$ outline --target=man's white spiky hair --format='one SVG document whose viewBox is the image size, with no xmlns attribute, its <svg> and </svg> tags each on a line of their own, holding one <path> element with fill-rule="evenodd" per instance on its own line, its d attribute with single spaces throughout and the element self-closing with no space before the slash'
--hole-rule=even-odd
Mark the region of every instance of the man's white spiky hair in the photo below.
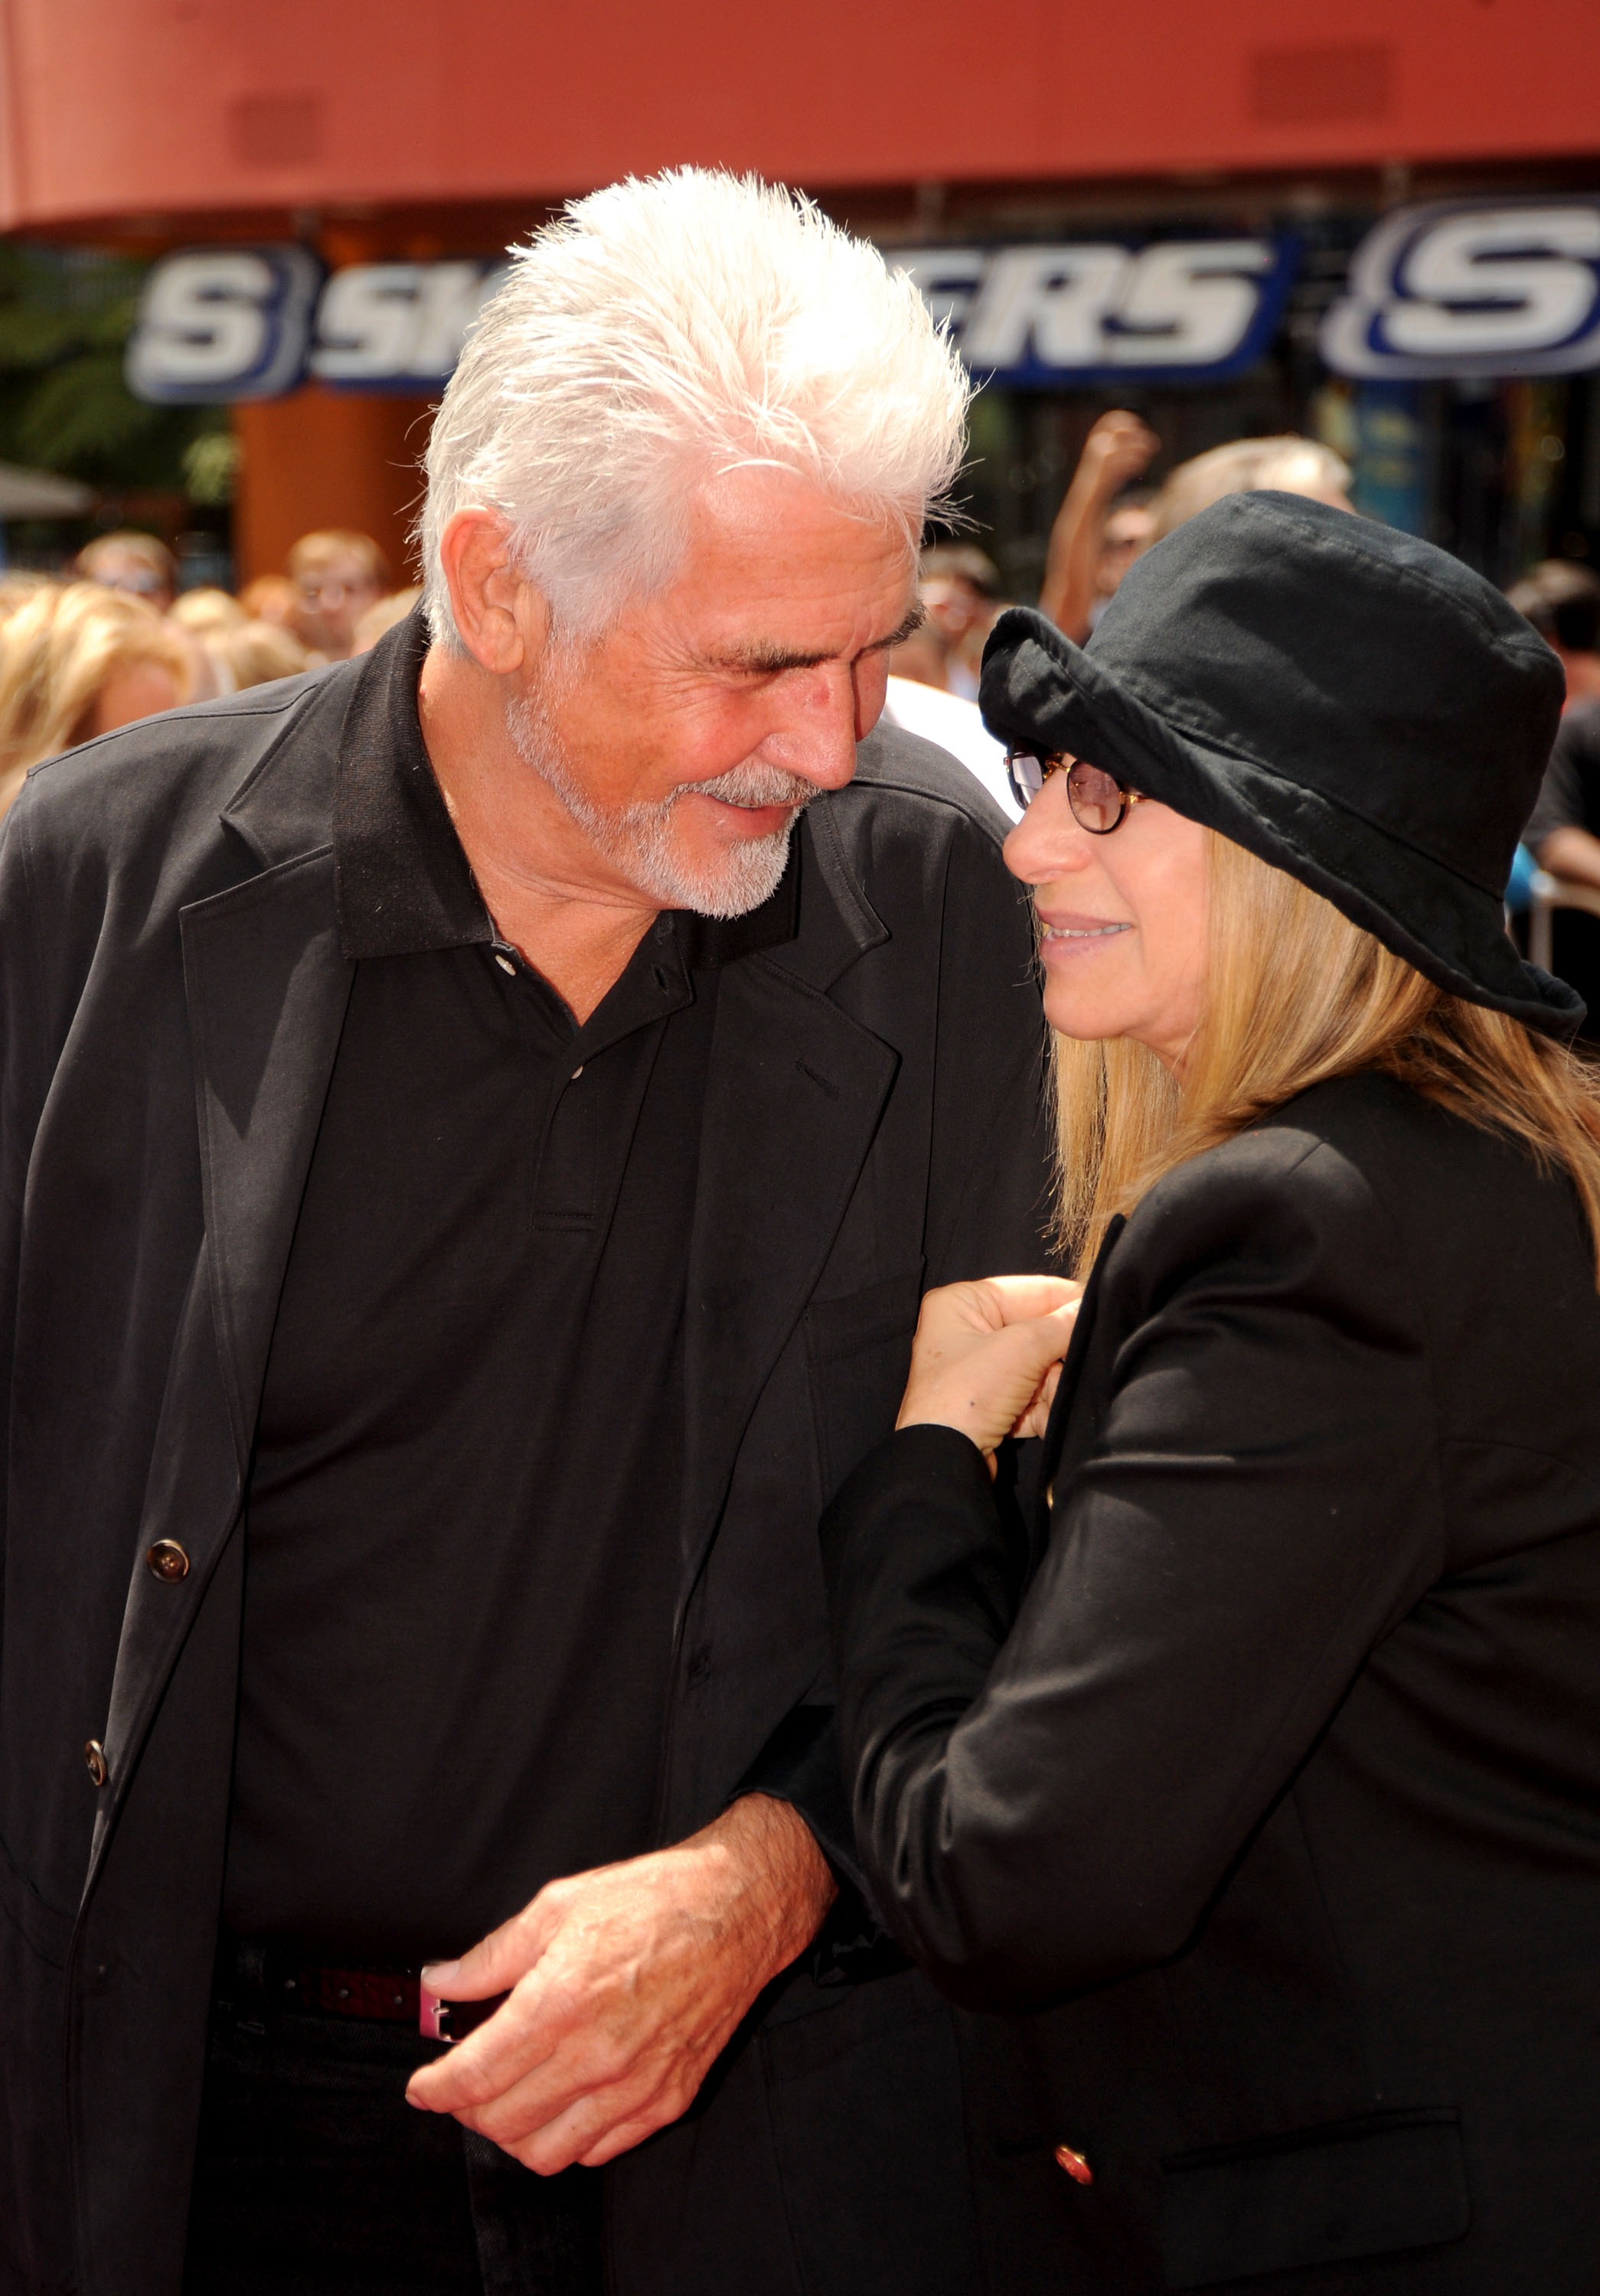
<svg viewBox="0 0 1600 2296">
<path fill-rule="evenodd" d="M 709 478 L 735 466 L 777 465 L 800 475 L 849 507 L 893 518 L 915 546 L 926 511 L 941 504 L 961 464 L 968 384 L 954 349 L 933 324 L 914 282 L 790 190 L 722 172 L 685 168 L 643 181 L 629 178 L 578 201 L 512 255 L 511 273 L 472 330 L 433 425 L 427 457 L 428 493 L 420 524 L 431 629 L 438 642 L 457 642 L 438 551 L 446 523 L 462 507 L 492 507 L 512 521 L 519 562 L 546 591 L 559 625 L 577 634 L 600 627 L 628 595 L 669 579 L 683 550 L 687 500 Z"/>
</svg>

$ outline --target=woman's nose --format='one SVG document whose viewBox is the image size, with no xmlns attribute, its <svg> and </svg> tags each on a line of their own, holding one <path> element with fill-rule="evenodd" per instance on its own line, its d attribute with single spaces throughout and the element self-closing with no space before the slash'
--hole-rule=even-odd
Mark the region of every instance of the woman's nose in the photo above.
<svg viewBox="0 0 1600 2296">
<path fill-rule="evenodd" d="M 1022 882 L 1035 885 L 1082 870 L 1093 857 L 1090 841 L 1073 816 L 1067 796 L 1064 773 L 1052 775 L 1006 839 L 1002 851 L 1007 868 Z"/>
</svg>

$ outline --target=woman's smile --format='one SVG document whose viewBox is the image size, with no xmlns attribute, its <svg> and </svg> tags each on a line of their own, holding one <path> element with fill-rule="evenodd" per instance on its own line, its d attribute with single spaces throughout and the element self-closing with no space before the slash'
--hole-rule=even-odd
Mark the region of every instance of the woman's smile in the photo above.
<svg viewBox="0 0 1600 2296">
<path fill-rule="evenodd" d="M 1111 920 L 1087 915 L 1064 914 L 1050 916 L 1039 912 L 1040 934 L 1049 957 L 1065 956 L 1091 943 L 1101 942 L 1133 930 L 1131 921 Z"/>
</svg>

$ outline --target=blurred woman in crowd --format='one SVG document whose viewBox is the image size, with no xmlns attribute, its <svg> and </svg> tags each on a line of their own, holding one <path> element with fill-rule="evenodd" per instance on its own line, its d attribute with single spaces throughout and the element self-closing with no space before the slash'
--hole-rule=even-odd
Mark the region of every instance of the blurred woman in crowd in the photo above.
<svg viewBox="0 0 1600 2296">
<path fill-rule="evenodd" d="M 41 585 L 5 620 L 0 652 L 0 814 L 10 807 L 29 767 L 81 742 L 140 718 L 176 706 L 191 697 L 194 672 L 185 640 L 138 597 L 86 580 L 66 586 Z"/>
<path fill-rule="evenodd" d="M 176 598 L 168 613 L 168 619 L 191 635 L 204 640 L 221 631 L 242 626 L 249 618 L 240 602 L 220 587 L 206 586 L 189 590 Z"/>
<path fill-rule="evenodd" d="M 168 616 L 201 654 L 204 661 L 204 695 L 225 696 L 276 678 L 297 675 L 308 666 L 308 652 L 291 630 L 279 624 L 250 616 L 242 603 L 221 589 L 206 587 L 180 595 Z M 196 681 L 193 698 L 202 698 L 201 680 Z"/>
<path fill-rule="evenodd" d="M 373 538 L 352 529 L 316 530 L 299 538 L 288 555 L 287 570 L 299 593 L 299 608 L 294 626 L 296 633 L 316 663 L 349 659 L 354 650 L 356 625 L 390 587 L 390 569 L 385 556 Z"/>
<path fill-rule="evenodd" d="M 16 612 L 42 591 L 60 587 L 58 582 L 50 575 L 28 570 L 12 569 L 0 573 L 0 630 L 4 629 Z"/>
<path fill-rule="evenodd" d="M 254 578 L 241 591 L 238 603 L 248 619 L 268 622 L 284 629 L 293 630 L 300 610 L 300 593 L 286 574 L 264 574 Z"/>
<path fill-rule="evenodd" d="M 1005 617 L 985 658 L 982 699 L 1027 808 L 1005 857 L 1034 895 L 1060 1092 L 1063 1226 L 1088 1288 L 1037 1275 L 952 1286 L 924 1300 L 898 1430 L 847 1481 L 824 1523 L 846 1770 L 873 1897 L 906 1950 L 964 2011 L 963 2033 L 994 2296 L 1124 2296 L 1244 2284 L 1262 2296 L 1546 2296 L 1592 2287 L 1600 2241 L 1600 1081 L 1567 1048 L 1581 1001 L 1515 953 L 1499 894 L 1558 719 L 1563 678 L 1551 652 L 1484 579 L 1428 543 L 1270 490 L 1217 502 L 1140 560 L 1082 651 L 1035 612 Z M 1043 1434 L 1042 1504 L 1021 1519 L 996 1468 L 1010 1433 Z"/>
<path fill-rule="evenodd" d="M 1216 502 L 1241 492 L 1274 490 L 1300 496 L 1346 512 L 1354 510 L 1349 493 L 1352 475 L 1348 464 L 1328 447 L 1296 433 L 1229 441 L 1174 468 L 1151 503 L 1151 540 L 1154 542 Z"/>
<path fill-rule="evenodd" d="M 211 636 L 205 643 L 216 664 L 222 693 L 237 693 L 281 678 L 299 675 L 309 666 L 308 652 L 291 632 L 269 621 L 245 618 Z"/>
<path fill-rule="evenodd" d="M 137 596 L 159 613 L 165 613 L 173 603 L 177 579 L 176 560 L 159 537 L 141 530 L 119 530 L 98 537 L 79 552 L 74 568 L 81 578 Z"/>
</svg>

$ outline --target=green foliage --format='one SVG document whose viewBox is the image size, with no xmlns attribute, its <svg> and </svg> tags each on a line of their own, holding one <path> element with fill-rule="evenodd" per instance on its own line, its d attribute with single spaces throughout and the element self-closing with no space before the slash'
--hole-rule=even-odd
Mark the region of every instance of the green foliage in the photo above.
<svg viewBox="0 0 1600 2296">
<path fill-rule="evenodd" d="M 185 489 L 185 458 L 199 441 L 226 431 L 226 409 L 155 407 L 140 403 L 127 390 L 122 375 L 123 348 L 135 321 L 145 265 L 113 252 L 0 242 L 0 459 L 78 477 L 111 488 Z"/>
<path fill-rule="evenodd" d="M 230 430 L 209 430 L 192 440 L 183 452 L 182 463 L 186 489 L 191 502 L 204 507 L 220 507 L 232 503 L 240 459 L 240 443 Z"/>
</svg>

